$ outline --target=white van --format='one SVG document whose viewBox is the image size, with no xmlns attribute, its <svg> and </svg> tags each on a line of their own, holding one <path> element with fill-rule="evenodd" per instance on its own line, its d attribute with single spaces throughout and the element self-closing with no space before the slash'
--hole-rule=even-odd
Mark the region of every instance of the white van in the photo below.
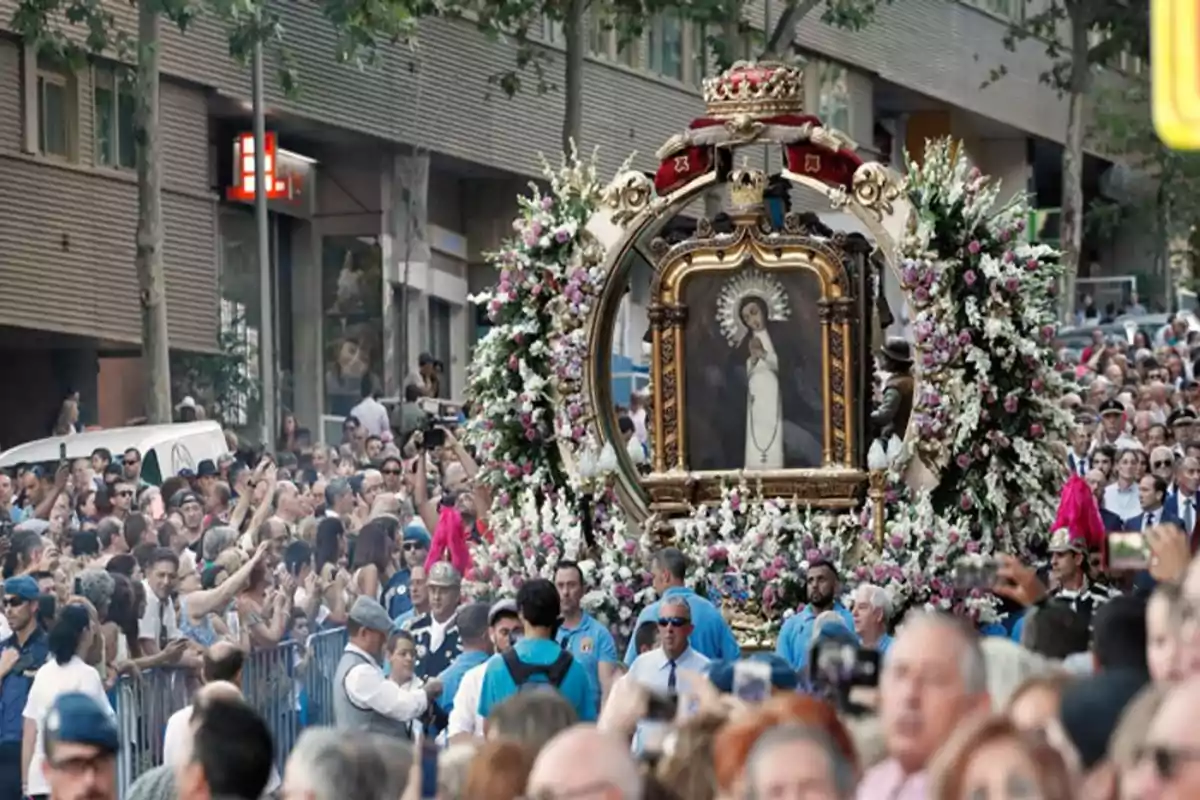
<svg viewBox="0 0 1200 800">
<path fill-rule="evenodd" d="M 210 459 L 215 463 L 219 457 L 227 452 L 227 444 L 219 422 L 208 421 L 124 427 L 50 437 L 19 445 L 0 453 L 0 469 L 9 469 L 24 464 L 38 464 L 54 469 L 60 458 L 60 445 L 66 444 L 67 459 L 89 458 L 94 450 L 103 447 L 112 453 L 114 461 L 119 462 L 124 451 L 132 447 L 142 454 L 141 479 L 158 486 L 164 479 L 177 475 L 183 468 L 195 470 L 200 461 Z"/>
</svg>

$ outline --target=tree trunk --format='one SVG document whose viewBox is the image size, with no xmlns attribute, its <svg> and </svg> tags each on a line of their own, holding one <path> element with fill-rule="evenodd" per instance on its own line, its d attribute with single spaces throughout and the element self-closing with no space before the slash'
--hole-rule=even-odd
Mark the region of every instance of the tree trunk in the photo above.
<svg viewBox="0 0 1200 800">
<path fill-rule="evenodd" d="M 146 380 L 146 418 L 151 425 L 172 422 L 170 386 L 169 341 L 163 255 L 163 223 L 161 189 L 161 140 L 159 118 L 159 13 L 152 2 L 144 0 L 138 4 L 138 61 L 136 81 L 136 125 L 138 140 L 137 161 L 138 215 L 136 238 L 136 266 L 142 313 L 142 349 Z"/>
<path fill-rule="evenodd" d="M 1069 113 L 1062 165 L 1063 191 L 1061 209 L 1061 244 L 1064 279 L 1062 306 L 1064 320 L 1069 321 L 1074 318 L 1076 303 L 1076 282 L 1081 254 L 1083 218 L 1083 197 L 1082 180 L 1084 154 L 1083 149 L 1085 129 L 1084 105 L 1091 80 L 1091 67 L 1088 60 L 1089 43 L 1088 38 L 1089 21 L 1080 4 L 1071 4 L 1071 65 L 1068 89 Z"/>
<path fill-rule="evenodd" d="M 786 56 L 791 55 L 797 23 L 816 7 L 820 0 L 792 0 L 786 6 L 777 22 L 775 23 L 763 53 L 763 60 L 777 60 L 781 55 Z"/>
<path fill-rule="evenodd" d="M 563 22 L 563 28 L 565 47 L 565 69 L 564 84 L 565 104 L 562 134 L 563 154 L 570 154 L 573 148 L 580 144 L 582 133 L 582 76 L 584 65 L 584 17 L 587 6 L 586 0 L 569 0 Z"/>
</svg>

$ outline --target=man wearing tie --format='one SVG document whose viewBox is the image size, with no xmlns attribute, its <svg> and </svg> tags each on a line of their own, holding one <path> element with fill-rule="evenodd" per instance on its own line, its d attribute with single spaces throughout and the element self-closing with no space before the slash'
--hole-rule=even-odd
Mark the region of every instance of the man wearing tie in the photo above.
<svg viewBox="0 0 1200 800">
<path fill-rule="evenodd" d="M 1183 529 L 1190 539 L 1194 533 L 1200 510 L 1200 459 L 1189 457 L 1183 459 L 1176 474 L 1176 490 L 1169 494 L 1164 505 L 1164 512 L 1177 517 L 1182 521 Z"/>
<path fill-rule="evenodd" d="M 1077 418 L 1077 424 L 1072 439 L 1072 448 L 1068 455 L 1068 466 L 1073 475 L 1086 476 L 1090 466 L 1089 453 L 1093 435 L 1086 424 L 1084 424 L 1083 418 Z"/>
<path fill-rule="evenodd" d="M 1140 515 L 1129 518 L 1125 521 L 1126 529 L 1132 531 L 1144 531 L 1155 525 L 1169 523 L 1183 527 L 1183 523 L 1176 515 L 1167 513 L 1163 506 L 1167 489 L 1167 483 L 1160 477 L 1153 474 L 1144 475 L 1138 485 L 1139 499 L 1143 510 Z"/>
<path fill-rule="evenodd" d="M 622 680 L 630 680 L 640 684 L 654 694 L 676 694 L 680 688 L 679 671 L 706 673 L 710 660 L 690 647 L 689 638 L 693 630 L 690 605 L 684 598 L 667 596 L 658 605 L 659 647 L 638 656 L 631 665 L 627 674 Z M 644 729 L 645 723 L 640 723 L 633 747 L 640 752 L 646 744 L 646 735 L 651 732 Z"/>
</svg>

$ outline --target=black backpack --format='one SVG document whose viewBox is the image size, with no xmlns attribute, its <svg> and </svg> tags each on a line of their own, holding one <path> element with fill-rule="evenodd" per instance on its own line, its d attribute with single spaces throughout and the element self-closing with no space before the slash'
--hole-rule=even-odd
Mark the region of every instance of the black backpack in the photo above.
<svg viewBox="0 0 1200 800">
<path fill-rule="evenodd" d="M 502 657 L 505 665 L 518 691 L 526 686 L 535 675 L 545 675 L 550 686 L 557 689 L 561 686 L 574 660 L 571 654 L 566 651 L 562 651 L 554 662 L 548 665 L 529 664 L 522 661 L 511 647 Z"/>
</svg>

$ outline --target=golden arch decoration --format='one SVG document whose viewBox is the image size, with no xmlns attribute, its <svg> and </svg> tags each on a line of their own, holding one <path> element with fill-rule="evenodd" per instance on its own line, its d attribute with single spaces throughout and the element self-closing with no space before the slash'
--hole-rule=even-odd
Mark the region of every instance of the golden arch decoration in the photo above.
<svg viewBox="0 0 1200 800">
<path fill-rule="evenodd" d="M 859 502 L 867 483 L 862 408 L 871 370 L 852 347 L 871 311 L 860 279 L 856 285 L 846 269 L 847 236 L 821 242 L 801 230 L 792 214 L 779 231 L 746 213 L 731 234 L 714 235 L 709 222 L 702 220 L 692 238 L 671 248 L 653 237 L 689 204 L 717 185 L 766 179 L 760 172 L 731 169 L 734 152 L 745 145 L 776 143 L 783 149 L 785 167 L 776 174 L 787 184 L 807 188 L 825 197 L 830 208 L 854 215 L 871 235 L 874 253 L 898 275 L 897 248 L 912 215 L 901 177 L 883 164 L 859 162 L 846 136 L 824 128 L 814 117 L 734 115 L 674 137 L 659 151 L 660 167 L 654 178 L 640 172 L 623 172 L 606 188 L 604 206 L 591 217 L 586 229 L 606 250 L 604 285 L 586 323 L 591 356 L 584 371 L 581 395 L 590 408 L 583 421 L 597 442 L 619 442 L 613 401 L 611 359 L 615 322 L 629 279 L 633 254 L 640 254 L 655 270 L 651 291 L 652 381 L 656 402 L 651 413 L 656 428 L 651 475 L 639 475 L 623 447 L 615 447 L 620 464 L 614 482 L 624 508 L 639 520 L 655 512 L 680 513 L 694 503 L 719 500 L 721 483 L 731 477 L 731 471 L 699 471 L 689 468 L 686 426 L 687 391 L 679 391 L 685 349 L 682 331 L 687 315 L 679 296 L 691 275 L 735 270 L 748 263 L 766 272 L 801 270 L 817 276 L 821 286 L 820 312 L 824 360 L 821 375 L 825 424 L 820 464 L 807 468 L 737 472 L 755 483 L 763 495 L 793 498 L 817 507 L 850 508 Z M 728 87 L 737 72 L 772 70 L 783 90 L 802 77 L 796 67 L 740 64 L 704 87 L 712 123 L 716 82 Z M 565 463 L 576 462 L 571 442 L 563 442 Z"/>
</svg>

